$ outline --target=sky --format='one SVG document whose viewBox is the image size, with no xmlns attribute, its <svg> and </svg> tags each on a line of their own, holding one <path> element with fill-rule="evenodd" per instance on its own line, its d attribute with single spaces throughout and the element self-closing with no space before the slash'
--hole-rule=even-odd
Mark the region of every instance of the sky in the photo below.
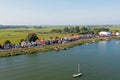
<svg viewBox="0 0 120 80">
<path fill-rule="evenodd" d="M 119 25 L 120 23 L 120 0 L 0 0 L 0 24 L 7 25 Z"/>
</svg>

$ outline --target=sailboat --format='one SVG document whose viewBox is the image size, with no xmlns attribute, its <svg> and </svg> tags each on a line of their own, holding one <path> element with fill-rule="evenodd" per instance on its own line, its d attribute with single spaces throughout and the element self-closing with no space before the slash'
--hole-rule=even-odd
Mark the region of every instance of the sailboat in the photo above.
<svg viewBox="0 0 120 80">
<path fill-rule="evenodd" d="M 74 77 L 78 77 L 82 75 L 82 73 L 80 71 L 80 64 L 78 64 L 78 73 L 73 74 L 72 76 Z"/>
</svg>

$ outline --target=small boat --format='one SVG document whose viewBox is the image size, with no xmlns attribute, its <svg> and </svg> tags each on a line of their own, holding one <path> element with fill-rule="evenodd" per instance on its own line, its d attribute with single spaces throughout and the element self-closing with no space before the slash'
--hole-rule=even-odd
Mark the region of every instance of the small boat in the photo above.
<svg viewBox="0 0 120 80">
<path fill-rule="evenodd" d="M 78 64 L 78 73 L 73 74 L 72 76 L 74 77 L 78 77 L 82 75 L 82 73 L 80 71 L 80 64 Z"/>
</svg>

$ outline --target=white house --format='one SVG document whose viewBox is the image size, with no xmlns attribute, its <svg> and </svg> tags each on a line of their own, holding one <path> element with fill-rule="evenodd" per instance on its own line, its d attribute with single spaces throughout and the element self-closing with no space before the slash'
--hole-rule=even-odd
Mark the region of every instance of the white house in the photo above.
<svg viewBox="0 0 120 80">
<path fill-rule="evenodd" d="M 119 32 L 116 32 L 116 36 L 119 36 L 120 34 Z"/>
<path fill-rule="evenodd" d="M 104 31 L 100 31 L 102 32 L 99 32 L 99 36 L 111 36 L 111 32 Z"/>
<path fill-rule="evenodd" d="M 21 42 L 21 47 L 24 47 L 22 48 L 27 47 L 27 43 L 24 41 Z"/>
</svg>

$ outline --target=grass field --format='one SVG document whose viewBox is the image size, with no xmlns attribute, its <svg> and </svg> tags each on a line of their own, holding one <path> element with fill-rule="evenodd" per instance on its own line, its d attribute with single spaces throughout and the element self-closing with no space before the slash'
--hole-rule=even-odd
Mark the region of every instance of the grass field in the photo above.
<svg viewBox="0 0 120 80">
<path fill-rule="evenodd" d="M 36 33 L 39 38 L 42 39 L 47 39 L 51 37 L 57 37 L 58 35 L 59 38 L 69 36 L 72 34 L 64 34 L 60 33 L 62 34 L 57 33 L 47 34 L 49 33 L 45 34 L 45 32 L 49 32 L 52 31 L 50 30 L 54 28 L 40 28 L 41 29 L 31 28 L 26 29 L 24 28 L 16 28 L 14 29 L 1 29 L 0 32 L 0 44 L 2 44 L 6 41 L 4 40 L 9 40 L 13 43 L 19 43 L 21 39 L 25 39 L 29 33 Z"/>
<path fill-rule="evenodd" d="M 120 33 L 120 27 L 111 27 L 109 28 L 111 32 L 115 32 L 117 29 Z"/>
<path fill-rule="evenodd" d="M 19 43 L 21 39 L 25 39 L 29 33 L 36 33 L 39 38 L 42 39 L 47 39 L 51 37 L 55 37 L 58 36 L 59 38 L 69 36 L 72 34 L 59 33 L 61 34 L 57 33 L 54 33 L 50 34 L 46 33 L 48 34 L 43 34 L 46 32 L 50 32 L 52 28 L 53 29 L 59 29 L 57 28 L 62 29 L 64 28 L 62 27 L 46 27 L 44 28 L 21 28 L 7 29 L 0 29 L 0 44 L 2 44 L 7 40 L 9 40 L 13 43 Z M 115 32 L 117 29 L 120 33 L 120 27 L 110 27 L 110 29 L 109 27 L 110 31 Z"/>
</svg>

